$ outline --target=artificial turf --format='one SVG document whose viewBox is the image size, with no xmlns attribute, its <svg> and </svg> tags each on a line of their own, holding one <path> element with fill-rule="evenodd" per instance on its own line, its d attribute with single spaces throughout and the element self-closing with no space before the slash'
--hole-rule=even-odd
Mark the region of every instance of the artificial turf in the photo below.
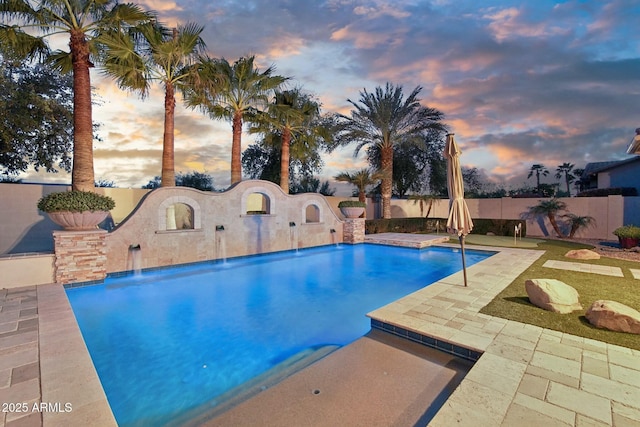
<svg viewBox="0 0 640 427">
<path fill-rule="evenodd" d="M 587 245 L 559 240 L 545 240 L 536 247 L 545 253 L 479 312 L 489 315 L 520 322 L 634 349 L 640 350 L 640 335 L 618 332 L 595 328 L 588 321 L 585 316 L 586 311 L 595 300 L 613 300 L 640 311 L 640 280 L 634 279 L 629 269 L 640 269 L 640 263 L 604 257 L 598 260 L 583 261 L 566 258 L 565 255 L 570 249 L 593 248 Z M 530 303 L 525 288 L 525 280 L 539 278 L 557 279 L 577 289 L 583 309 L 569 314 L 554 313 L 537 307 Z M 554 269 L 541 266 L 548 260 L 558 260 L 621 267 L 624 277 L 615 277 L 596 274 Z"/>
</svg>

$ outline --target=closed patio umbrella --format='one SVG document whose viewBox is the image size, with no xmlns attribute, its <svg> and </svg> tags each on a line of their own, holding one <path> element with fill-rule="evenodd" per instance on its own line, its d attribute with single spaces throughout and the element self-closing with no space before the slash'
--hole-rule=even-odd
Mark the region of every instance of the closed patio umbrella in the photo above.
<svg viewBox="0 0 640 427">
<path fill-rule="evenodd" d="M 466 203 L 464 199 L 464 186 L 459 159 L 461 152 L 454 139 L 454 134 L 448 134 L 444 152 L 444 155 L 447 161 L 447 181 L 450 204 L 449 213 L 447 223 L 447 231 L 458 235 L 461 247 L 462 263 L 463 267 L 464 285 L 467 286 L 466 262 L 465 263 L 464 242 L 465 236 L 470 233 L 473 227 L 473 223 Z"/>
</svg>

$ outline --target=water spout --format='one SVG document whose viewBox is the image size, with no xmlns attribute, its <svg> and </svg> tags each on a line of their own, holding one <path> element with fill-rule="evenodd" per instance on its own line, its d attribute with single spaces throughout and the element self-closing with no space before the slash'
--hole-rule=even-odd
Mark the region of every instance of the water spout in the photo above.
<svg viewBox="0 0 640 427">
<path fill-rule="evenodd" d="M 129 254 L 131 258 L 132 268 L 135 276 L 141 275 L 141 266 L 142 262 L 141 257 L 141 248 L 140 244 L 131 244 L 128 249 L 129 250 Z"/>
<path fill-rule="evenodd" d="M 340 243 L 337 236 L 336 231 L 335 229 L 330 229 L 331 238 L 332 244 L 333 244 L 338 248 L 340 247 Z"/>
<path fill-rule="evenodd" d="M 296 250 L 296 254 L 298 254 L 299 250 L 299 242 L 297 229 L 295 227 L 295 222 L 289 222 L 290 230 L 290 239 L 291 249 L 295 249 Z"/>
<path fill-rule="evenodd" d="M 223 225 L 216 225 L 215 229 L 216 233 L 217 254 L 217 258 L 222 260 L 223 264 L 227 264 L 226 243 L 226 237 L 224 231 L 225 229 Z"/>
</svg>

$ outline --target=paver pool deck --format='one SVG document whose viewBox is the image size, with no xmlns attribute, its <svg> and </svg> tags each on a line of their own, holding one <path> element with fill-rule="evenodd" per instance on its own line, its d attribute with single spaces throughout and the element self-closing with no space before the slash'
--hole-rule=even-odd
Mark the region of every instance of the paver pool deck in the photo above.
<svg viewBox="0 0 640 427">
<path fill-rule="evenodd" d="M 640 351 L 481 314 L 479 310 L 542 255 L 540 250 L 483 247 L 477 249 L 498 251 L 495 255 L 467 269 L 468 287 L 464 287 L 462 272 L 452 275 L 369 314 L 373 321 L 390 332 L 432 338 L 438 341 L 482 353 L 479 359 L 429 424 L 435 427 L 456 425 L 491 426 L 640 426 Z M 53 284 L 0 291 L 0 402 L 3 406 L 0 418 L 2 426 L 112 426 L 116 424 L 62 286 Z M 377 406 L 374 401 L 370 411 L 375 411 Z"/>
</svg>

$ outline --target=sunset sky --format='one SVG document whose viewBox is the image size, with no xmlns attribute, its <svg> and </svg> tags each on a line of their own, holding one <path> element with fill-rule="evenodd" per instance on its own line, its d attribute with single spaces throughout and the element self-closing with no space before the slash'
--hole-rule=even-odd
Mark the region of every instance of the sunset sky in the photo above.
<svg viewBox="0 0 640 427">
<path fill-rule="evenodd" d="M 362 89 L 372 90 L 388 82 L 403 85 L 406 94 L 420 84 L 422 104 L 440 109 L 463 152 L 462 165 L 479 168 L 490 180 L 508 188 L 535 184 L 525 176 L 533 163 L 542 163 L 553 173 L 562 162 L 570 162 L 581 168 L 588 162 L 626 159 L 625 150 L 640 123 L 640 47 L 639 36 L 640 0 L 525 1 L 495 0 L 324 0 L 206 0 L 151 0 L 138 3 L 157 12 L 167 26 L 194 21 L 205 26 L 203 37 L 210 55 L 234 61 L 240 57 L 254 54 L 261 69 L 274 65 L 278 74 L 293 78 L 289 85 L 300 86 L 320 98 L 325 112 L 350 112 L 347 98 L 357 100 Z M 96 179 L 112 180 L 120 187 L 139 187 L 160 173 L 163 109 L 162 88 L 156 85 L 147 99 L 123 92 L 96 71 L 91 75 L 101 104 L 94 107 L 94 120 L 99 123 L 102 141 L 95 144 Z M 229 185 L 231 123 L 213 120 L 197 111 L 185 110 L 179 98 L 176 116 L 176 171 L 200 171 L 213 175 L 215 188 L 223 188 Z M 324 156 L 325 166 L 320 177 L 325 180 L 342 171 L 354 171 L 366 165 L 363 152 L 354 159 L 353 145 Z M 68 174 L 24 174 L 28 181 L 69 182 Z M 243 137 L 243 150 L 253 139 L 245 133 Z"/>
</svg>

